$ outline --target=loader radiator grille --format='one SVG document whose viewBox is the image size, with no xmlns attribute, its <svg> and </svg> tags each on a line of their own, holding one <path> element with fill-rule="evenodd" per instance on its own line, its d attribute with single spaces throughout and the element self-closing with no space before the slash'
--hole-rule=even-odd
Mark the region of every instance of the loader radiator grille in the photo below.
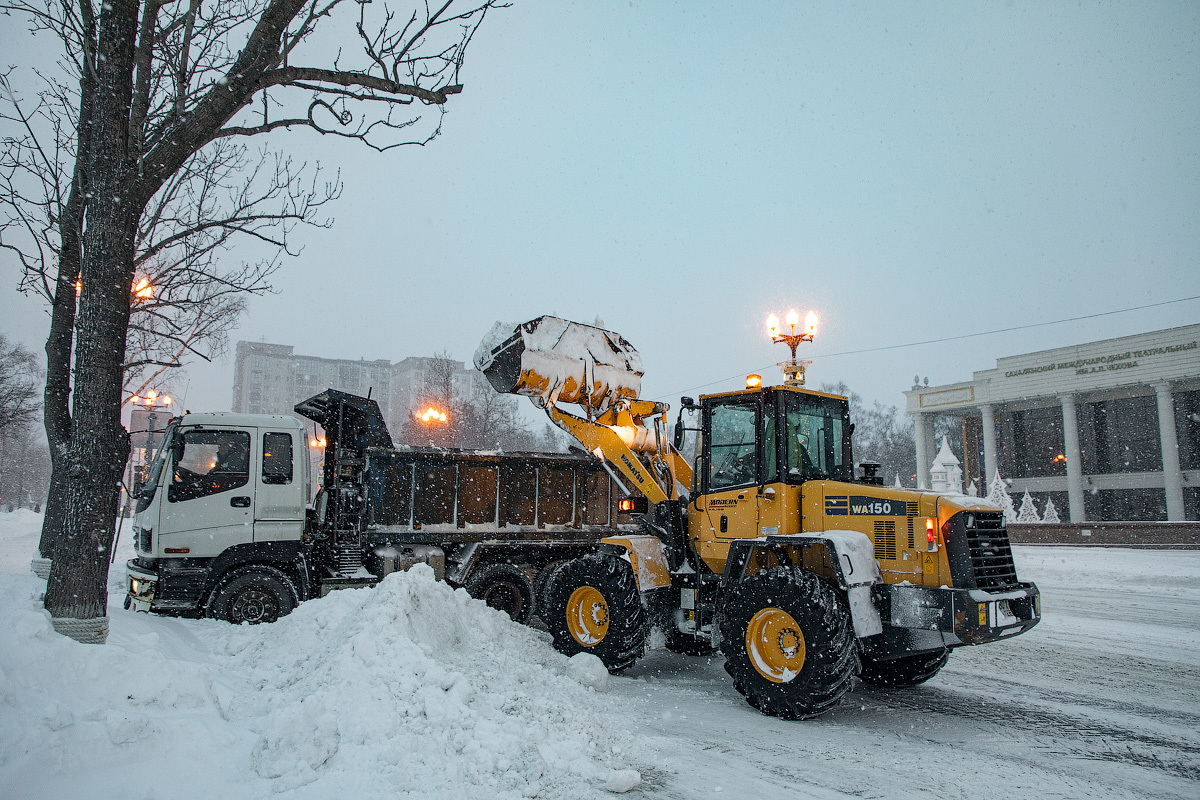
<svg viewBox="0 0 1200 800">
<path fill-rule="evenodd" d="M 907 546 L 910 551 L 916 548 L 914 526 L 914 516 L 911 515 L 907 517 Z"/>
<path fill-rule="evenodd" d="M 893 561 L 897 556 L 895 520 L 876 520 L 874 524 L 874 547 L 876 560 L 888 559 Z"/>
<path fill-rule="evenodd" d="M 1017 579 L 1009 538 L 1000 513 L 967 513 L 965 517 L 965 530 L 969 547 L 972 567 L 977 587 L 983 589 L 1003 589 L 1016 585 Z"/>
</svg>

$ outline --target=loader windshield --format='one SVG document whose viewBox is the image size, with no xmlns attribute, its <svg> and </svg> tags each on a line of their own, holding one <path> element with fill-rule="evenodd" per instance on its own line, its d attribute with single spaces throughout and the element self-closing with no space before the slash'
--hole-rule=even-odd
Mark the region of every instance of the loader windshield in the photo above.
<svg viewBox="0 0 1200 800">
<path fill-rule="evenodd" d="M 850 480 L 849 460 L 846 456 L 848 411 L 846 402 L 832 398 L 788 392 L 782 396 L 783 428 L 783 447 L 787 470 L 787 482 L 795 483 L 813 479 Z"/>
</svg>

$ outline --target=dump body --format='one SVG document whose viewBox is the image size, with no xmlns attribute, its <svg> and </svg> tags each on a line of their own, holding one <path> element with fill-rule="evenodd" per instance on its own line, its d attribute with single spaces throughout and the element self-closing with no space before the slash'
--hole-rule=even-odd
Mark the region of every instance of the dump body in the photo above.
<svg viewBox="0 0 1200 800">
<path fill-rule="evenodd" d="M 373 448 L 368 452 L 368 493 L 372 503 L 365 536 L 369 546 L 385 543 L 441 546 L 446 552 L 448 580 L 466 584 L 474 574 L 499 559 L 522 566 L 534 574 L 547 564 L 590 552 L 602 538 L 639 530 L 633 518 L 617 510 L 621 493 L 599 460 L 586 454 L 510 453 L 419 447 Z"/>
</svg>

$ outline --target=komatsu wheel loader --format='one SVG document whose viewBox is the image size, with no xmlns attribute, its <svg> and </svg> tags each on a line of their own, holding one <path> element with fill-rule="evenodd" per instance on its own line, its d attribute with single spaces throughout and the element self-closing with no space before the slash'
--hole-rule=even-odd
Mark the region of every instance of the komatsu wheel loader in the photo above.
<svg viewBox="0 0 1200 800">
<path fill-rule="evenodd" d="M 939 672 L 954 647 L 995 641 L 1025 632 L 1041 619 L 1038 587 L 1018 580 L 1001 511 L 977 498 L 884 487 L 869 463 L 855 476 L 851 451 L 851 425 L 847 398 L 803 388 L 803 364 L 784 362 L 785 384 L 683 399 L 673 436 L 668 439 L 667 404 L 639 399 L 642 367 L 639 353 L 617 333 L 548 316 L 514 326 L 497 323 L 475 354 L 475 363 L 497 391 L 527 396 L 609 468 L 627 496 L 623 507 L 641 516 L 642 534 L 603 538 L 600 550 L 559 565 L 547 580 L 539 613 L 563 653 L 592 652 L 616 673 L 643 656 L 654 624 L 664 628 L 668 648 L 693 654 L 720 650 L 737 689 L 760 712 L 796 720 L 820 715 L 838 704 L 858 680 L 892 688 L 920 684 Z"/>
</svg>

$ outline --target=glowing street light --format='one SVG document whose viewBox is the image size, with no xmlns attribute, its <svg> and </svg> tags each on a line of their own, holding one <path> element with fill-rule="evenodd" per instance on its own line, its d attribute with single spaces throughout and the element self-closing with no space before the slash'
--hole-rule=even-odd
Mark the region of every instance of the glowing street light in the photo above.
<svg viewBox="0 0 1200 800">
<path fill-rule="evenodd" d="M 787 332 L 781 331 L 778 317 L 773 312 L 767 319 L 768 335 L 774 343 L 787 343 L 792 354 L 790 360 L 780 363 L 785 376 L 785 386 L 804 386 L 805 367 L 811 362 L 807 360 L 798 361 L 796 357 L 797 346 L 802 342 L 813 342 L 818 324 L 818 315 L 813 311 L 809 311 L 805 317 L 803 329 L 797 332 L 797 327 L 800 322 L 800 316 L 797 310 L 791 308 L 786 315 Z"/>
<path fill-rule="evenodd" d="M 431 425 L 437 423 L 445 423 L 449 420 L 446 412 L 440 410 L 430 405 L 424 412 L 418 415 L 418 419 L 427 425 Z"/>
<path fill-rule="evenodd" d="M 154 295 L 154 288 L 148 279 L 143 277 L 137 282 L 133 288 L 133 294 L 135 299 L 142 300 L 152 299 Z"/>
</svg>

